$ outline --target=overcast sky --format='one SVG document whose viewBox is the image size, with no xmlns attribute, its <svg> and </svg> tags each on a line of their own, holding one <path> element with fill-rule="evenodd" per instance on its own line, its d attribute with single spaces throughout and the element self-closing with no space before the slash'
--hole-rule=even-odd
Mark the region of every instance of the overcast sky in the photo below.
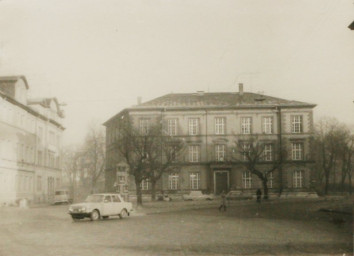
<svg viewBox="0 0 354 256">
<path fill-rule="evenodd" d="M 354 31 L 348 29 L 348 25 L 354 20 L 354 0 L 242 0 L 140 0 L 96 0 L 60 0 L 56 1 L 38 0 L 0 0 L 0 75 L 26 75 L 32 95 L 57 97 L 59 101 L 67 103 L 65 124 L 66 128 L 64 142 L 80 142 L 91 120 L 102 123 L 121 110 L 136 104 L 138 95 L 142 97 L 143 102 L 171 92 L 194 92 L 200 90 L 212 92 L 237 92 L 239 82 L 244 83 L 244 91 L 261 92 L 267 95 L 318 104 L 315 110 L 315 120 L 325 115 L 336 117 L 339 121 L 354 124 Z"/>
</svg>

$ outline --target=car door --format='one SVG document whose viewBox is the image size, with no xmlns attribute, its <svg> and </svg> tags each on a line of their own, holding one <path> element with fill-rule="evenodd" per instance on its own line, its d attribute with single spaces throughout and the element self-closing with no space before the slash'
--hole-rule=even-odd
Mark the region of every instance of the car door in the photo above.
<svg viewBox="0 0 354 256">
<path fill-rule="evenodd" d="M 114 195 L 112 196 L 113 202 L 113 209 L 114 213 L 112 214 L 120 214 L 120 213 L 122 209 L 122 204 L 121 200 L 118 195 Z"/>
<path fill-rule="evenodd" d="M 112 199 L 110 195 L 105 195 L 103 201 L 103 210 L 101 214 L 103 216 L 113 215 L 112 214 L 113 210 L 111 209 L 113 208 L 112 205 Z"/>
</svg>

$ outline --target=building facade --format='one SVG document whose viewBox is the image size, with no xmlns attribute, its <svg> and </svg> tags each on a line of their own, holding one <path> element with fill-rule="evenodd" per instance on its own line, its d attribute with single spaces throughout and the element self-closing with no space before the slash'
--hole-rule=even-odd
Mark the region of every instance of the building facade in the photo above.
<svg viewBox="0 0 354 256">
<path fill-rule="evenodd" d="M 154 121 L 162 119 L 168 136 L 175 136 L 184 140 L 185 148 L 182 154 L 178 156 L 174 173 L 165 173 L 158 184 L 157 190 L 169 194 L 178 193 L 187 193 L 192 190 L 198 190 L 218 194 L 222 191 L 237 190 L 252 193 L 258 188 L 262 187 L 260 180 L 245 168 L 245 157 L 236 145 L 236 141 L 245 141 L 256 138 L 264 143 L 264 149 L 262 159 L 259 165 L 260 171 L 266 171 L 281 159 L 281 168 L 269 174 L 268 179 L 268 186 L 271 192 L 311 191 L 313 159 L 311 149 L 312 139 L 314 130 L 313 123 L 313 109 L 316 105 L 295 101 L 291 101 L 259 94 L 243 92 L 243 85 L 241 84 L 237 93 L 207 93 L 201 92 L 186 94 L 169 94 L 124 110 L 113 117 L 106 122 L 106 190 L 112 190 L 114 183 L 117 179 L 117 165 L 124 160 L 116 157 L 118 153 L 115 142 L 117 138 L 119 129 L 119 123 L 123 115 L 128 115 L 140 129 L 147 129 Z M 149 193 L 150 185 L 147 179 L 141 185 L 143 192 Z M 135 190 L 135 185 L 132 179 L 128 186 L 130 191 Z"/>
<path fill-rule="evenodd" d="M 64 129 L 61 123 L 63 117 L 63 112 L 60 107 L 56 98 L 44 98 L 32 99 L 28 98 L 29 87 L 25 76 L 9 76 L 7 77 L 0 77 L 0 204 L 15 204 L 21 199 L 26 199 L 31 202 L 37 203 L 44 202 L 51 202 L 54 196 L 55 188 L 61 187 L 61 143 L 62 133 Z"/>
</svg>

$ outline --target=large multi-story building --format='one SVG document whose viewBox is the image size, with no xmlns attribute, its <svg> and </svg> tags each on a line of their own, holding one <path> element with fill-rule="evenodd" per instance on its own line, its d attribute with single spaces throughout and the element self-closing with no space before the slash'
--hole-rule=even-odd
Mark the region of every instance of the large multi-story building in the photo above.
<svg viewBox="0 0 354 256">
<path fill-rule="evenodd" d="M 9 76 L 5 77 L 0 77 L 0 204 L 12 204 L 18 202 L 19 199 L 26 199 L 33 202 L 50 202 L 54 195 L 55 188 L 60 187 L 61 183 L 61 143 L 62 133 L 64 129 L 61 123 L 63 116 L 63 112 L 60 107 L 56 98 L 44 98 L 32 99 L 28 98 L 29 84 L 24 76 Z"/>
<path fill-rule="evenodd" d="M 253 192 L 262 185 L 259 179 L 246 168 L 244 155 L 240 153 L 235 141 L 246 140 L 256 138 L 264 144 L 263 156 L 257 167 L 262 171 L 269 170 L 272 165 L 281 161 L 281 167 L 268 175 L 268 186 L 271 191 L 309 191 L 312 184 L 311 172 L 313 165 L 311 148 L 313 133 L 313 112 L 314 104 L 282 99 L 253 93 L 243 92 L 243 85 L 239 84 L 239 92 L 217 93 L 207 93 L 203 92 L 180 94 L 169 94 L 121 111 L 105 123 L 107 136 L 106 163 L 106 190 L 113 190 L 114 182 L 118 181 L 118 167 L 125 161 L 121 158 L 117 158 L 118 152 L 116 142 L 120 124 L 123 115 L 128 115 L 140 129 L 145 129 L 154 122 L 162 118 L 168 135 L 182 138 L 186 146 L 183 155 L 178 158 L 176 171 L 164 174 L 157 186 L 158 191 L 162 190 L 167 193 L 185 193 L 192 190 L 201 190 L 218 194 L 224 190 L 239 190 Z M 149 181 L 143 181 L 141 187 L 144 192 L 148 193 L 150 188 Z M 129 190 L 135 190 L 135 183 L 130 181 Z"/>
</svg>

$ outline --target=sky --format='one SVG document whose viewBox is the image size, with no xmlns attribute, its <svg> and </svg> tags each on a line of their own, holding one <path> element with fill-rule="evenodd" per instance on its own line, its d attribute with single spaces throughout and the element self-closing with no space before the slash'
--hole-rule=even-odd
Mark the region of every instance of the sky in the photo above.
<svg viewBox="0 0 354 256">
<path fill-rule="evenodd" d="M 314 111 L 315 121 L 325 116 L 334 117 L 347 124 L 354 125 L 354 32 L 347 27 L 354 19 L 354 0 L 348 0 L 140 0 L 0 0 L 0 75 L 25 75 L 29 84 L 31 97 L 57 97 L 60 102 L 65 103 L 64 144 L 81 143 L 89 126 L 93 122 L 101 124 L 123 109 L 137 104 L 138 96 L 144 102 L 169 93 L 190 93 L 198 91 L 215 92 L 238 92 L 238 83 L 244 83 L 244 91 L 253 92 L 281 98 L 318 104 Z"/>
</svg>

